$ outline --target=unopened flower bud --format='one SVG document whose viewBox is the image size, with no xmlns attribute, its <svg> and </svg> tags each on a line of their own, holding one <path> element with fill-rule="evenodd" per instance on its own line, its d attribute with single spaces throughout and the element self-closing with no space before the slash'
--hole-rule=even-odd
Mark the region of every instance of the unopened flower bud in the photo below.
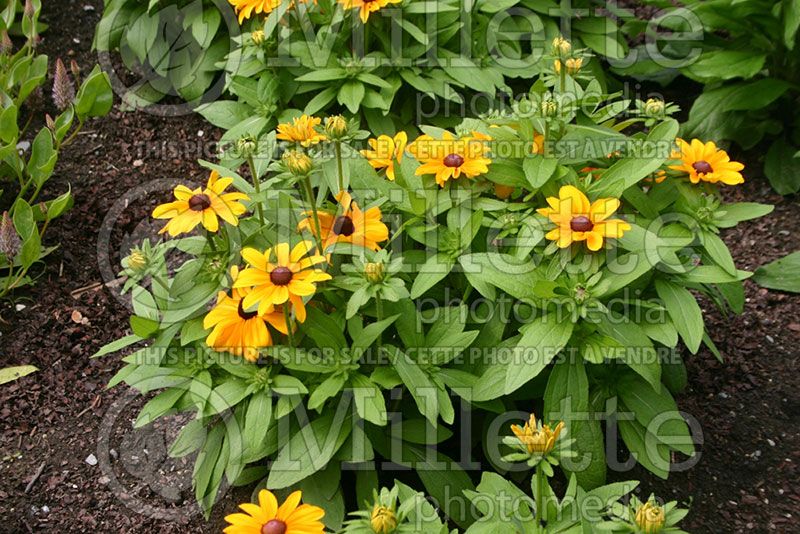
<svg viewBox="0 0 800 534">
<path fill-rule="evenodd" d="M 0 54 L 10 54 L 13 48 L 13 44 L 6 30 L 3 30 L 0 36 Z"/>
<path fill-rule="evenodd" d="M 141 251 L 137 249 L 132 249 L 127 259 L 127 268 L 135 272 L 140 273 L 144 271 L 147 266 L 147 259 Z"/>
<path fill-rule="evenodd" d="M 325 131 L 329 138 L 336 140 L 336 139 L 340 139 L 346 135 L 348 131 L 348 124 L 346 119 L 341 115 L 337 115 L 335 116 L 327 117 L 325 120 Z"/>
<path fill-rule="evenodd" d="M 383 281 L 385 273 L 385 267 L 383 263 L 366 263 L 364 270 L 365 276 L 369 282 L 374 283 L 378 283 Z"/>
<path fill-rule="evenodd" d="M 247 158 L 251 156 L 256 152 L 257 144 L 256 139 L 249 135 L 247 135 L 239 138 L 236 143 L 236 149 L 239 156 Z"/>
<path fill-rule="evenodd" d="M 57 108 L 62 111 L 68 107 L 72 102 L 75 96 L 75 88 L 62 60 L 59 58 L 56 62 L 52 93 L 53 100 Z"/>
<path fill-rule="evenodd" d="M 645 115 L 649 117 L 654 118 L 662 117 L 664 113 L 665 109 L 665 102 L 662 100 L 654 98 L 650 98 L 645 102 L 644 109 Z"/>
<path fill-rule="evenodd" d="M 70 61 L 70 70 L 72 74 L 75 79 L 76 83 L 80 84 L 81 75 L 80 77 L 81 71 L 81 70 L 79 66 L 76 61 L 73 59 L 71 60 Z"/>
<path fill-rule="evenodd" d="M 665 523 L 665 513 L 663 508 L 652 502 L 648 501 L 640 506 L 636 512 L 635 521 L 638 527 L 646 534 L 655 534 L 661 531 Z"/>
<path fill-rule="evenodd" d="M 313 162 L 309 156 L 302 152 L 296 150 L 292 150 L 283 154 L 282 159 L 283 162 L 291 173 L 297 176 L 303 176 L 308 174 L 311 170 L 313 166 Z"/>
<path fill-rule="evenodd" d="M 26 0 L 24 5 L 23 16 L 27 18 L 32 19 L 35 13 L 33 5 L 31 0 Z"/>
<path fill-rule="evenodd" d="M 48 114 L 45 115 L 45 120 L 47 128 L 51 130 L 55 130 L 55 123 L 52 117 Z"/>
<path fill-rule="evenodd" d="M 370 523 L 373 531 L 377 534 L 391 534 L 397 527 L 397 518 L 395 512 L 390 508 L 376 504 L 373 509 L 371 516 Z"/>
<path fill-rule="evenodd" d="M 554 101 L 550 100 L 546 100 L 541 103 L 541 107 L 542 115 L 546 117 L 553 117 L 557 115 L 558 111 L 558 104 Z"/>
<path fill-rule="evenodd" d="M 265 34 L 263 30 L 258 30 L 251 32 L 251 38 L 254 44 L 258 46 L 262 45 L 265 41 Z"/>
<path fill-rule="evenodd" d="M 4 211 L 2 217 L 0 220 L 0 252 L 6 256 L 6 260 L 10 265 L 19 250 L 21 242 L 7 211 Z"/>
<path fill-rule="evenodd" d="M 553 55 L 560 56 L 566 56 L 571 53 L 572 47 L 570 41 L 560 36 L 554 39 L 552 43 L 552 51 Z"/>
</svg>

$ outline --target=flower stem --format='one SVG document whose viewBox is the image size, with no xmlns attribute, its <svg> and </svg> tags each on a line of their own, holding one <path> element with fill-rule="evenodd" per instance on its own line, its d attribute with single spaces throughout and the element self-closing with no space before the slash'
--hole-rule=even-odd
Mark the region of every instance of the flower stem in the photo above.
<svg viewBox="0 0 800 534">
<path fill-rule="evenodd" d="M 339 192 L 344 191 L 344 179 L 343 166 L 342 155 L 341 142 L 336 140 L 335 147 L 335 154 L 337 159 L 338 177 L 338 182 Z"/>
<path fill-rule="evenodd" d="M 218 250 L 213 240 L 213 237 L 211 232 L 207 231 L 205 232 L 207 241 L 209 244 L 211 249 L 215 254 Z"/>
<path fill-rule="evenodd" d="M 321 228 L 317 208 L 313 194 L 313 190 L 310 179 L 308 175 L 301 179 L 307 200 L 311 208 L 314 225 L 315 228 L 313 233 L 315 238 L 318 254 L 323 254 Z"/>
<path fill-rule="evenodd" d="M 384 316 L 383 309 L 383 304 L 381 296 L 379 290 L 375 295 L 376 313 L 376 317 L 378 322 L 382 321 Z M 378 353 L 380 355 L 382 348 L 382 333 L 378 337 L 376 341 L 377 345 Z"/>
<path fill-rule="evenodd" d="M 248 155 L 247 158 L 248 165 L 250 169 L 251 174 L 256 195 L 260 197 L 260 182 L 256 170 L 254 162 L 252 155 Z M 256 208 L 260 223 L 262 227 L 265 226 L 265 220 L 262 206 L 261 201 L 257 199 L 256 202 Z"/>
<path fill-rule="evenodd" d="M 291 314 L 289 304 L 288 302 L 283 305 L 283 310 L 287 331 L 288 343 L 290 347 L 294 347 L 294 342 L 292 328 Z"/>
<path fill-rule="evenodd" d="M 541 466 L 539 463 L 536 468 L 535 476 L 536 480 L 536 493 L 535 497 L 536 511 L 536 532 L 545 532 L 545 520 L 544 491 L 545 475 Z"/>
</svg>

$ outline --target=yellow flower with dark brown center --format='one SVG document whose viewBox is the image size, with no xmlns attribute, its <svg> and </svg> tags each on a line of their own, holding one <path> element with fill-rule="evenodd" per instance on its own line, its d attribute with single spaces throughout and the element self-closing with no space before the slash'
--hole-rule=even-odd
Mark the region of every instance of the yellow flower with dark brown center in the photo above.
<svg viewBox="0 0 800 534">
<path fill-rule="evenodd" d="M 220 178 L 218 172 L 212 170 L 205 189 L 197 188 L 192 190 L 182 185 L 177 186 L 174 190 L 176 201 L 160 205 L 155 208 L 152 215 L 156 219 L 170 219 L 159 233 L 168 232 L 171 237 L 192 231 L 198 224 L 202 224 L 209 232 L 216 232 L 219 228 L 219 217 L 233 226 L 238 226 L 238 217 L 247 211 L 241 201 L 250 199 L 247 195 L 241 192 L 223 193 L 233 182 L 233 178 Z"/>
<path fill-rule="evenodd" d="M 560 187 L 559 197 L 550 197 L 546 199 L 550 207 L 538 209 L 538 213 L 548 217 L 557 227 L 546 234 L 546 238 L 557 242 L 560 248 L 566 248 L 574 242 L 585 241 L 589 250 L 594 251 L 601 250 L 605 238 L 621 238 L 625 232 L 631 229 L 630 225 L 621 219 L 608 219 L 619 208 L 620 202 L 617 198 L 603 198 L 590 203 L 585 194 L 572 185 Z"/>
<path fill-rule="evenodd" d="M 267 15 L 280 6 L 286 0 L 227 0 L 235 9 L 238 16 L 238 21 L 240 26 L 245 19 L 249 19 L 254 14 L 262 14 Z M 291 8 L 294 4 L 294 0 L 288 3 Z M 299 0 L 304 3 L 308 3 L 312 0 Z"/>
<path fill-rule="evenodd" d="M 670 169 L 686 173 L 693 184 L 703 181 L 714 183 L 720 182 L 729 185 L 735 185 L 743 183 L 744 179 L 740 171 L 744 170 L 744 165 L 738 162 L 731 161 L 727 153 L 723 150 L 717 148 L 714 142 L 704 143 L 696 138 L 689 143 L 681 139 L 677 139 L 678 150 L 671 154 L 671 159 L 680 160 L 680 164 L 669 166 Z"/>
<path fill-rule="evenodd" d="M 321 236 L 316 235 L 316 225 L 311 212 L 305 212 L 306 218 L 299 223 L 298 227 L 300 231 L 307 230 L 323 241 L 323 250 L 327 250 L 331 246 L 338 243 L 349 243 L 376 251 L 380 249 L 379 243 L 389 239 L 389 228 L 383 223 L 381 210 L 376 206 L 363 211 L 347 191 L 342 191 L 335 195 L 340 207 L 339 211 L 335 214 L 324 211 L 318 211 Z"/>
<path fill-rule="evenodd" d="M 263 252 L 248 247 L 242 250 L 241 256 L 250 266 L 241 273 L 233 284 L 233 288 L 253 288 L 243 298 L 244 309 L 248 310 L 257 305 L 259 314 L 267 314 L 272 307 L 289 302 L 293 305 L 298 322 L 305 322 L 306 312 L 303 297 L 308 297 L 316 293 L 316 283 L 332 279 L 331 275 L 313 267 L 326 262 L 325 256 L 309 254 L 313 247 L 312 241 L 302 241 L 290 249 L 289 243 L 281 243 Z"/>
<path fill-rule="evenodd" d="M 275 139 L 297 143 L 306 148 L 326 140 L 326 136 L 318 132 L 316 128 L 322 123 L 320 118 L 306 115 L 302 115 L 291 122 L 279 124 L 277 128 L 278 133 Z"/>
<path fill-rule="evenodd" d="M 391 534 L 397 527 L 397 518 L 395 512 L 390 508 L 376 503 L 371 514 L 370 523 L 373 531 L 377 534 Z"/>
<path fill-rule="evenodd" d="M 559 436 L 564 427 L 564 422 L 559 422 L 554 429 L 547 425 L 538 425 L 534 414 L 531 414 L 528 422 L 525 423 L 523 427 L 515 424 L 511 426 L 511 430 L 515 435 L 531 454 L 538 454 L 545 456 L 552 451 Z"/>
<path fill-rule="evenodd" d="M 409 146 L 408 150 L 421 164 L 414 173 L 419 176 L 431 174 L 435 175 L 436 182 L 442 187 L 451 179 L 457 179 L 463 175 L 469 178 L 474 178 L 488 172 L 488 167 L 492 161 L 487 156 L 490 149 L 486 141 L 491 138 L 482 134 L 457 138 L 449 132 L 444 132 L 442 139 L 435 139 L 427 135 L 422 135 Z"/>
<path fill-rule="evenodd" d="M 300 504 L 302 496 L 301 491 L 294 491 L 280 507 L 276 498 L 270 491 L 263 489 L 258 494 L 259 504 L 244 503 L 239 506 L 244 513 L 231 514 L 225 517 L 225 521 L 231 524 L 222 531 L 226 534 L 324 534 L 325 528 L 321 520 L 325 514 L 324 509 L 308 504 Z"/>
<path fill-rule="evenodd" d="M 394 171 L 395 159 L 398 163 L 402 163 L 402 159 L 407 145 L 407 134 L 404 132 L 399 132 L 393 137 L 382 135 L 375 139 L 369 139 L 368 142 L 371 150 L 361 150 L 360 153 L 367 159 L 369 164 L 376 170 L 386 169 L 386 177 L 392 181 L 396 180 Z"/>
<path fill-rule="evenodd" d="M 646 534 L 654 534 L 661 531 L 665 523 L 665 513 L 663 508 L 650 500 L 640 506 L 636 512 L 635 517 L 635 521 L 638 527 Z"/>
<path fill-rule="evenodd" d="M 397 4 L 402 2 L 402 0 L 338 0 L 338 3 L 342 5 L 346 9 L 358 9 L 360 18 L 363 23 L 367 23 L 368 20 L 371 13 L 375 12 L 391 4 Z"/>
<path fill-rule="evenodd" d="M 258 311 L 249 311 L 244 305 L 243 300 L 250 292 L 251 288 L 233 288 L 230 295 L 224 291 L 219 293 L 215 307 L 205 317 L 203 323 L 205 329 L 214 328 L 205 341 L 208 346 L 218 351 L 226 351 L 244 358 L 253 362 L 257 361 L 260 348 L 272 346 L 272 338 L 267 323 L 283 334 L 288 334 L 284 313 L 271 306 L 264 309 L 262 314 Z M 231 273 L 234 284 L 239 276 L 238 267 L 232 267 Z"/>
</svg>

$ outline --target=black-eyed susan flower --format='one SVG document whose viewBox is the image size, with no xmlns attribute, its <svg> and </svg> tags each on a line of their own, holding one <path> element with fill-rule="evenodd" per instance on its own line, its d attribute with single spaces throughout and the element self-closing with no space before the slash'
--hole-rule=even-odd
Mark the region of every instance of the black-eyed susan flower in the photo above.
<svg viewBox="0 0 800 534">
<path fill-rule="evenodd" d="M 449 132 L 444 132 L 442 139 L 436 139 L 427 135 L 422 135 L 409 146 L 408 150 L 421 164 L 414 173 L 419 176 L 431 174 L 435 175 L 436 182 L 442 187 L 451 179 L 457 179 L 463 175 L 469 178 L 474 178 L 488 172 L 488 167 L 491 163 L 491 159 L 486 156 L 490 149 L 485 139 L 472 136 L 457 138 Z"/>
<path fill-rule="evenodd" d="M 665 525 L 666 517 L 664 509 L 653 501 L 647 501 L 638 507 L 635 514 L 635 523 L 644 534 L 655 534 L 661 531 Z"/>
<path fill-rule="evenodd" d="M 313 247 L 312 241 L 302 241 L 290 249 L 289 243 L 281 243 L 263 252 L 250 248 L 242 249 L 241 256 L 250 266 L 241 272 L 233 285 L 234 288 L 253 288 L 244 297 L 243 302 L 244 308 L 248 310 L 257 305 L 259 314 L 267 314 L 272 307 L 291 302 L 294 308 L 298 322 L 305 322 L 306 314 L 303 298 L 313 295 L 316 291 L 316 283 L 331 279 L 331 275 L 313 267 L 327 261 L 322 255 L 309 255 Z"/>
<path fill-rule="evenodd" d="M 250 311 L 244 305 L 244 298 L 252 290 L 248 288 L 233 288 L 229 294 L 223 291 L 218 294 L 217 303 L 213 309 L 205 316 L 203 323 L 204 328 L 213 330 L 205 340 L 208 346 L 218 351 L 226 351 L 253 362 L 258 360 L 259 349 L 272 346 L 272 338 L 267 323 L 285 335 L 289 334 L 284 313 L 271 306 L 261 311 Z M 232 267 L 231 273 L 234 284 L 238 278 L 239 272 L 238 267 Z"/>
<path fill-rule="evenodd" d="M 293 492 L 280 507 L 276 498 L 270 491 L 264 489 L 259 492 L 258 498 L 259 504 L 247 503 L 241 504 L 240 509 L 245 513 L 234 513 L 225 517 L 225 521 L 231 524 L 222 531 L 226 534 L 324 534 L 324 526 L 321 520 L 325 514 L 324 509 L 308 504 L 300 504 L 303 494 L 299 491 Z"/>
<path fill-rule="evenodd" d="M 536 418 L 534 414 L 530 414 L 529 421 L 521 427 L 515 424 L 511 425 L 511 430 L 520 442 L 526 449 L 530 453 L 545 456 L 551 452 L 554 448 L 557 440 L 564 427 L 564 423 L 560 422 L 553 428 L 546 424 L 537 423 Z"/>
<path fill-rule="evenodd" d="M 386 7 L 387 5 L 401 3 L 403 0 L 338 0 L 338 3 L 342 5 L 344 9 L 358 9 L 360 18 L 363 23 L 367 23 L 370 15 L 374 12 L 378 11 L 382 8 Z"/>
<path fill-rule="evenodd" d="M 282 0 L 228 0 L 235 10 L 238 15 L 238 20 L 240 24 L 246 19 L 249 19 L 254 14 L 263 14 L 267 15 L 280 5 Z"/>
<path fill-rule="evenodd" d="M 621 238 L 626 230 L 630 230 L 631 226 L 623 220 L 608 218 L 619 208 L 620 202 L 615 198 L 603 198 L 590 203 L 585 194 L 572 185 L 560 187 L 559 197 L 548 197 L 547 201 L 550 207 L 538 209 L 538 213 L 547 217 L 558 226 L 546 234 L 546 238 L 557 242 L 559 248 L 566 248 L 574 242 L 585 241 L 589 250 L 594 251 L 601 250 L 605 238 Z"/>
<path fill-rule="evenodd" d="M 686 173 L 693 184 L 703 181 L 714 183 L 722 182 L 727 185 L 735 185 L 743 183 L 744 179 L 740 171 L 744 170 L 744 165 L 738 162 L 731 161 L 727 153 L 719 148 L 711 141 L 705 143 L 695 138 L 689 143 L 681 139 L 676 139 L 678 149 L 671 154 L 671 159 L 680 160 L 680 164 L 669 166 L 670 169 Z"/>
<path fill-rule="evenodd" d="M 300 116 L 300 117 L 293 119 L 291 123 L 283 123 L 278 125 L 276 139 L 299 144 L 306 148 L 326 140 L 326 136 L 315 129 L 322 123 L 321 118 L 305 115 Z"/>
<path fill-rule="evenodd" d="M 395 181 L 394 162 L 401 163 L 407 144 L 407 134 L 404 132 L 399 132 L 393 137 L 386 135 L 381 135 L 377 138 L 367 140 L 371 150 L 361 150 L 360 153 L 367 159 L 369 164 L 376 170 L 386 169 L 386 178 L 392 181 Z"/>
<path fill-rule="evenodd" d="M 218 172 L 212 170 L 205 189 L 197 188 L 192 190 L 183 185 L 177 186 L 174 190 L 175 201 L 157 206 L 153 212 L 153 217 L 159 219 L 170 219 L 159 233 L 168 232 L 171 237 L 192 231 L 198 224 L 202 224 L 209 232 L 216 232 L 219 228 L 219 217 L 233 226 L 238 226 L 238 217 L 247 211 L 245 206 L 240 201 L 250 200 L 246 194 L 239 192 L 223 193 L 232 183 L 234 178 L 220 178 Z"/>
<path fill-rule="evenodd" d="M 318 211 L 321 236 L 316 236 L 316 226 L 311 213 L 306 213 L 306 218 L 297 225 L 299 230 L 308 230 L 314 235 L 322 240 L 323 251 L 338 243 L 349 243 L 376 251 L 380 249 L 379 244 L 389 239 L 389 228 L 383 223 L 381 210 L 376 206 L 363 211 L 347 191 L 341 191 L 336 196 L 340 209 L 336 214 L 324 211 Z"/>
</svg>

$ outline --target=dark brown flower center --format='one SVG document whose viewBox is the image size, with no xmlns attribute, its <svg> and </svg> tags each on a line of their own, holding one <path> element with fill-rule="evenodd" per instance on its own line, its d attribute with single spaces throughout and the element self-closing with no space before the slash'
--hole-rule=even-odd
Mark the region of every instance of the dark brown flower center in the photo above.
<svg viewBox="0 0 800 534">
<path fill-rule="evenodd" d="M 584 216 L 578 216 L 572 218 L 570 222 L 570 227 L 572 231 L 579 232 L 587 232 L 592 230 L 594 225 L 588 217 Z"/>
<path fill-rule="evenodd" d="M 334 222 L 332 230 L 336 235 L 340 235 L 349 236 L 353 234 L 355 230 L 355 226 L 351 218 L 347 216 L 339 216 Z"/>
<path fill-rule="evenodd" d="M 196 211 L 202 211 L 208 209 L 211 205 L 211 201 L 209 197 L 205 194 L 195 194 L 189 199 L 188 203 L 191 210 Z"/>
<path fill-rule="evenodd" d="M 261 534 L 284 534 L 287 530 L 287 526 L 285 522 L 277 519 L 273 519 L 264 524 L 261 529 Z"/>
<path fill-rule="evenodd" d="M 293 273 L 290 269 L 286 267 L 280 266 L 271 271 L 270 276 L 270 280 L 274 285 L 283 286 L 287 285 L 291 281 L 293 277 Z"/>
<path fill-rule="evenodd" d="M 712 166 L 706 161 L 701 160 L 691 164 L 697 173 L 702 174 L 708 174 L 713 172 Z"/>
<path fill-rule="evenodd" d="M 464 164 L 464 159 L 461 155 L 452 153 L 448 155 L 444 158 L 443 163 L 446 167 L 454 168 L 458 168 Z"/>
<path fill-rule="evenodd" d="M 243 303 L 244 300 L 240 300 L 238 308 L 238 313 L 241 319 L 246 321 L 255 317 L 258 315 L 258 311 L 248 312 L 244 310 Z"/>
</svg>

